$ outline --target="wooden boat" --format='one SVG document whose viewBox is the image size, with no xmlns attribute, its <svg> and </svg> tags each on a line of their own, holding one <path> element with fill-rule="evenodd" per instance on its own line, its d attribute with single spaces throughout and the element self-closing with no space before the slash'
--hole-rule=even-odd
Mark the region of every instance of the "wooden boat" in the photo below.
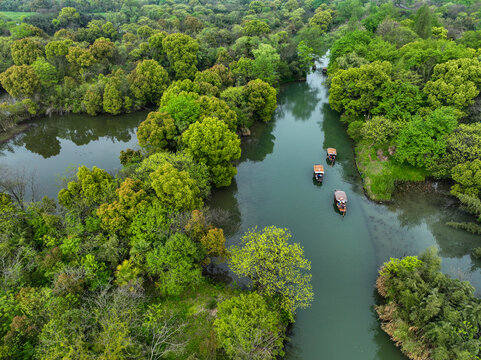
<svg viewBox="0 0 481 360">
<path fill-rule="evenodd" d="M 335 162 L 337 154 L 337 152 L 335 148 L 327 148 L 327 158 L 331 163 L 331 165 Z"/>
<path fill-rule="evenodd" d="M 337 207 L 341 214 L 345 215 L 347 208 L 347 197 L 345 192 L 340 190 L 335 190 L 334 193 L 334 200 Z"/>
<path fill-rule="evenodd" d="M 327 75 L 327 67 L 323 67 L 322 70 L 322 74 Z"/>
<path fill-rule="evenodd" d="M 322 165 L 317 164 L 313 166 L 314 172 L 314 177 L 317 182 L 322 183 L 324 176 L 324 169 L 323 165 Z"/>
</svg>

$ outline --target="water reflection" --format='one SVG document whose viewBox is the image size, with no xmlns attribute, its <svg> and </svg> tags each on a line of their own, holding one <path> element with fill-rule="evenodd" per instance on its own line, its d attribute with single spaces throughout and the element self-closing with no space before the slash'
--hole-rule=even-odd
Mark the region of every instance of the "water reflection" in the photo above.
<svg viewBox="0 0 481 360">
<path fill-rule="evenodd" d="M 0 145 L 0 154 L 5 155 L 5 152 L 14 152 L 15 147 L 23 147 L 33 153 L 41 156 L 46 159 L 59 155 L 62 149 L 61 144 L 61 140 L 68 140 L 78 146 L 86 145 L 93 141 L 96 141 L 103 138 L 116 142 L 129 142 L 135 134 L 135 130 L 138 125 L 146 116 L 146 112 L 139 112 L 139 113 L 124 115 L 115 117 L 113 116 L 91 117 L 86 115 L 75 115 L 55 116 L 38 120 L 33 123 L 28 131 L 16 137 L 10 142 Z"/>
<path fill-rule="evenodd" d="M 295 83 L 292 83 L 282 89 L 282 91 L 288 91 L 288 96 L 281 94 L 278 103 L 280 110 L 278 116 L 284 117 L 283 111 L 287 111 L 291 113 L 296 120 L 306 121 L 310 119 L 311 115 L 314 111 L 319 102 L 319 93 L 318 84 L 313 84 L 306 82 L 299 82 Z"/>
<path fill-rule="evenodd" d="M 346 135 L 346 128 L 344 124 L 339 121 L 339 113 L 331 109 L 329 103 L 323 103 L 321 109 L 323 118 L 322 122 L 318 122 L 319 126 L 324 133 L 323 150 L 323 158 L 326 154 L 327 148 L 330 147 L 336 148 L 337 152 L 336 162 L 333 166 L 342 165 L 342 176 L 344 180 L 354 185 L 354 189 L 359 193 L 363 192 L 359 175 L 356 168 L 353 164 L 355 161 L 353 147 L 353 142 Z"/>
<path fill-rule="evenodd" d="M 397 358 L 404 357 L 398 347 L 393 347 L 391 341 L 389 337 L 381 328 L 377 319 L 377 314 L 374 305 L 371 309 L 370 333 L 372 334 L 372 338 L 377 348 L 376 355 L 374 360 L 384 360 L 393 358 L 395 354 Z M 381 300 L 379 295 L 377 289 L 373 289 L 373 303 L 379 304 Z"/>
<path fill-rule="evenodd" d="M 275 121 L 273 118 L 268 124 L 255 123 L 251 129 L 251 135 L 243 138 L 242 141 L 242 153 L 238 163 L 250 160 L 250 161 L 259 162 L 264 160 L 267 155 L 272 153 L 274 149 L 274 144 L 275 138 L 272 133 L 274 127 Z"/>
<path fill-rule="evenodd" d="M 47 121 L 42 121 L 30 127 L 29 131 L 15 138 L 14 143 L 17 146 L 23 146 L 31 152 L 40 155 L 46 159 L 59 154 L 61 150 L 61 147 L 58 134 L 59 133 L 58 124 L 58 120 L 51 123 Z"/>
<path fill-rule="evenodd" d="M 238 191 L 236 180 L 234 177 L 230 186 L 223 188 L 215 189 L 209 202 L 208 201 L 208 206 L 215 211 L 216 210 L 221 210 L 228 213 L 228 217 L 223 217 L 222 221 L 215 226 L 221 227 L 224 231 L 226 238 L 228 238 L 235 234 L 239 231 L 242 220 L 238 202 L 236 195 Z"/>
</svg>

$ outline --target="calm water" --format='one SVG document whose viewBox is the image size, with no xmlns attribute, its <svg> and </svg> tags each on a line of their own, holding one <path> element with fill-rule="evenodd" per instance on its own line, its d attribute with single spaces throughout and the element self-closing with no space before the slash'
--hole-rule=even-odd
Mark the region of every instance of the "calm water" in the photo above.
<svg viewBox="0 0 481 360">
<path fill-rule="evenodd" d="M 29 173 L 34 173 L 39 187 L 38 194 L 56 198 L 59 189 L 59 178 L 66 174 L 67 168 L 74 169 L 81 165 L 85 165 L 89 167 L 96 166 L 110 171 L 114 171 L 120 168 L 119 154 L 122 149 L 137 147 L 136 131 L 138 124 L 146 118 L 147 112 L 138 112 L 133 114 L 114 116 L 91 117 L 87 115 L 74 115 L 54 116 L 35 121 L 27 132 L 19 135 L 9 142 L 0 145 L 0 166 L 25 170 Z"/>
<path fill-rule="evenodd" d="M 476 237 L 443 225 L 450 219 L 462 217 L 454 203 L 437 188 L 422 194 L 414 191 L 396 195 L 394 204 L 380 205 L 366 199 L 359 176 L 355 167 L 352 146 L 337 113 L 329 109 L 327 91 L 320 73 L 309 75 L 307 82 L 290 84 L 282 89 L 273 122 L 255 127 L 252 136 L 244 140 L 243 155 L 232 187 L 215 192 L 210 206 L 229 209 L 236 215 L 238 222 L 230 231 L 229 243 L 234 245 L 248 228 L 272 225 L 289 228 L 295 241 L 303 245 L 306 256 L 311 260 L 315 300 L 311 307 L 298 313 L 286 359 L 367 360 L 380 359 L 387 360 L 406 359 L 379 328 L 373 308 L 376 298 L 374 286 L 378 266 L 390 258 L 417 253 L 432 245 L 437 246 L 443 259 L 443 271 L 470 281 L 481 288 L 481 276 L 478 266 L 470 259 L 469 252 L 476 242 Z M 348 213 L 344 218 L 334 211 L 333 193 L 336 188 L 346 191 L 348 198 Z M 312 181 L 312 166 L 316 163 L 325 164 L 326 172 L 324 183 L 320 186 Z M 325 154 L 327 147 L 336 147 L 339 155 L 335 167 L 326 167 Z"/>
<path fill-rule="evenodd" d="M 480 263 L 475 263 L 468 254 L 476 245 L 476 237 L 443 225 L 446 221 L 463 218 L 452 199 L 443 195 L 442 186 L 436 186 L 427 192 L 410 191 L 397 194 L 393 204 L 379 205 L 366 199 L 354 162 L 352 146 L 338 115 L 329 109 L 327 89 L 323 85 L 323 76 L 317 73 L 309 76 L 307 82 L 287 85 L 280 94 L 279 106 L 271 123 L 255 125 L 252 137 L 244 139 L 242 157 L 238 164 L 238 173 L 230 187 L 217 191 L 210 202 L 210 207 L 228 209 L 233 215 L 234 222 L 226 229 L 230 244 L 236 243 L 244 231 L 256 225 L 260 227 L 271 225 L 289 228 L 295 241 L 303 245 L 307 257 L 311 260 L 315 300 L 310 308 L 298 312 L 287 354 L 287 359 L 366 360 L 380 359 L 391 360 L 405 359 L 379 328 L 373 308 L 376 298 L 374 286 L 378 266 L 390 258 L 416 254 L 430 246 L 437 246 L 443 259 L 443 272 L 470 281 L 481 290 Z M 0 146 L 0 164 L 36 171 L 43 193 L 53 197 L 58 193 L 57 177 L 65 173 L 66 168 L 80 165 L 95 166 L 114 171 L 120 166 L 118 158 L 120 150 L 136 146 L 135 130 L 147 113 L 138 113 L 117 117 L 63 116 L 37 121 L 28 132 Z M 312 164 L 325 162 L 326 147 L 336 147 L 339 155 L 337 163 L 332 167 L 326 166 L 325 182 L 320 186 L 312 181 Z M 333 192 L 336 188 L 346 191 L 349 201 L 347 215 L 343 218 L 333 210 Z"/>
</svg>

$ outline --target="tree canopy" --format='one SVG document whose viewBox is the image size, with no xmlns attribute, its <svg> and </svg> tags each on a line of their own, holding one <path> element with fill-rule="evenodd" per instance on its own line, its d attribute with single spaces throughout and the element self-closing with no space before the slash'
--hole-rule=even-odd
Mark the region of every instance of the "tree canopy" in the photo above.
<svg viewBox="0 0 481 360">
<path fill-rule="evenodd" d="M 310 270 L 310 262 L 305 258 L 302 247 L 296 243 L 289 245 L 288 241 L 291 236 L 288 230 L 273 226 L 264 228 L 261 232 L 254 229 L 247 232 L 242 239 L 242 247 L 235 246 L 230 250 L 232 255 L 230 262 L 231 269 L 239 276 L 245 276 L 252 280 L 256 289 L 267 296 L 280 296 L 283 308 L 293 315 L 297 309 L 307 307 L 311 302 L 313 298 L 312 286 L 310 282 L 311 276 L 304 271 Z"/>
</svg>

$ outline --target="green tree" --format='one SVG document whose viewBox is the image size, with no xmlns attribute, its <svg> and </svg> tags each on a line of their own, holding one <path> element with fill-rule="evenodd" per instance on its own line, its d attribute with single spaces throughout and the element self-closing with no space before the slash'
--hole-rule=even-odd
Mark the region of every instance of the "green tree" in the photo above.
<svg viewBox="0 0 481 360">
<path fill-rule="evenodd" d="M 70 47 L 66 56 L 66 60 L 71 64 L 71 68 L 76 72 L 79 71 L 80 75 L 84 76 L 85 70 L 89 68 L 94 64 L 95 60 L 91 52 L 87 49 L 76 46 Z"/>
<path fill-rule="evenodd" d="M 45 47 L 45 51 L 46 57 L 53 65 L 57 67 L 59 71 L 63 74 L 66 70 L 67 64 L 66 55 L 68 54 L 69 50 L 73 43 L 72 39 L 64 39 L 66 40 L 50 41 Z"/>
<path fill-rule="evenodd" d="M 216 334 L 221 346 L 231 358 L 240 359 L 275 359 L 284 354 L 283 349 L 283 342 L 284 338 L 282 332 L 284 328 L 280 322 L 278 313 L 273 311 L 263 297 L 256 293 L 249 293 L 233 297 L 220 303 L 218 309 L 217 316 L 214 322 L 214 326 Z"/>
<path fill-rule="evenodd" d="M 390 75 L 392 67 L 390 63 L 386 62 L 374 62 L 374 63 L 361 66 L 360 68 L 351 68 L 347 70 L 340 70 L 336 72 L 332 80 L 329 96 L 329 103 L 334 110 L 356 116 L 362 114 L 367 114 L 371 112 L 373 108 L 377 106 L 381 97 L 383 90 L 391 83 Z"/>
<path fill-rule="evenodd" d="M 60 28 L 71 28 L 79 25 L 80 15 L 74 7 L 63 7 L 56 18 L 52 20 L 52 23 L 56 26 Z"/>
<path fill-rule="evenodd" d="M 273 226 L 265 228 L 260 232 L 255 229 L 248 231 L 242 238 L 243 247 L 235 246 L 231 250 L 230 269 L 239 276 L 246 276 L 252 280 L 256 289 L 267 296 L 280 296 L 283 308 L 293 316 L 297 308 L 304 308 L 310 305 L 313 299 L 311 280 L 311 275 L 304 272 L 310 270 L 310 263 L 304 256 L 302 247 L 298 244 L 289 244 L 288 241 L 291 236 L 288 230 Z"/>
<path fill-rule="evenodd" d="M 109 39 L 102 37 L 98 37 L 100 38 L 95 39 L 94 44 L 90 45 L 89 50 L 96 62 L 103 63 L 104 65 L 108 65 L 114 57 L 116 52 L 115 44 Z"/>
<path fill-rule="evenodd" d="M 193 78 L 197 70 L 196 66 L 197 64 L 197 53 L 199 49 L 198 42 L 186 34 L 174 33 L 166 36 L 162 41 L 163 49 L 166 53 L 170 64 L 176 75 L 176 79 L 182 79 Z"/>
<path fill-rule="evenodd" d="M 387 144 L 389 140 L 395 137 L 399 132 L 400 125 L 393 121 L 388 118 L 381 116 L 374 116 L 366 121 L 363 125 L 360 131 L 361 138 L 371 143 L 371 146 L 382 146 Z"/>
<path fill-rule="evenodd" d="M 216 97 L 210 96 L 201 96 L 195 101 L 199 106 L 199 119 L 201 120 L 207 117 L 215 117 L 225 122 L 228 126 L 230 130 L 235 131 L 237 128 L 237 116 L 235 112 L 228 106 L 226 102 Z"/>
<path fill-rule="evenodd" d="M 310 70 L 314 64 L 313 56 L 314 52 L 314 51 L 311 47 L 307 46 L 305 42 L 301 40 L 297 47 L 297 53 L 299 61 L 299 67 L 303 74 L 307 74 Z"/>
<path fill-rule="evenodd" d="M 174 81 L 167 89 L 164 93 L 161 99 L 160 104 L 161 107 L 165 106 L 171 99 L 176 97 L 180 95 L 185 95 L 195 99 L 198 97 L 201 92 L 200 88 L 198 83 L 194 82 L 189 79 L 186 79 L 181 81 Z"/>
<path fill-rule="evenodd" d="M 463 59 L 451 60 L 445 63 L 436 65 L 431 80 L 427 82 L 423 90 L 427 95 L 428 101 L 432 107 L 447 106 L 453 106 L 459 109 L 462 109 L 474 103 L 474 98 L 478 96 L 479 92 L 479 85 L 481 85 L 481 63 L 475 58 L 471 59 Z"/>
<path fill-rule="evenodd" d="M 268 24 L 260 20 L 253 19 L 255 20 L 248 20 L 244 22 L 242 30 L 244 35 L 249 36 L 257 36 L 269 34 L 270 30 L 270 28 Z"/>
<path fill-rule="evenodd" d="M 201 121 L 190 125 L 188 129 L 182 134 L 182 143 L 184 144 L 186 153 L 192 155 L 194 159 L 208 166 L 213 183 L 218 187 L 230 185 L 232 177 L 237 173 L 236 169 L 231 163 L 231 161 L 239 158 L 241 154 L 240 141 L 236 134 L 229 130 L 228 126 L 222 121 L 215 118 L 205 118 Z"/>
<path fill-rule="evenodd" d="M 457 42 L 473 49 L 476 49 L 481 48 L 481 31 L 477 30 L 479 31 L 464 31 L 462 34 L 461 38 L 460 38 L 456 40 Z"/>
<path fill-rule="evenodd" d="M 0 81 L 3 87 L 11 96 L 16 97 L 27 97 L 34 94 L 40 87 L 41 83 L 39 78 L 35 71 L 31 66 L 27 65 L 19 65 L 21 66 L 14 65 L 9 68 L 4 72 L 0 74 Z"/>
<path fill-rule="evenodd" d="M 196 184 L 200 191 L 200 195 L 202 198 L 206 198 L 210 195 L 209 174 L 208 167 L 204 164 L 194 161 L 193 157 L 180 151 L 174 153 L 163 151 L 151 155 L 142 161 L 138 168 L 136 170 L 136 174 L 142 181 L 147 182 L 151 181 L 150 174 L 158 168 L 163 166 L 166 164 L 171 164 L 179 171 L 183 171 L 188 172 L 190 178 L 194 179 Z"/>
<path fill-rule="evenodd" d="M 146 260 L 148 272 L 153 275 L 157 275 L 159 279 L 157 283 L 160 291 L 162 294 L 175 296 L 179 295 L 189 286 L 196 285 L 202 281 L 202 272 L 199 263 L 204 257 L 202 250 L 190 239 L 185 234 L 176 233 L 167 240 L 164 246 L 159 246 L 147 254 Z"/>
<path fill-rule="evenodd" d="M 137 138 L 140 146 L 144 148 L 149 152 L 154 152 L 169 148 L 174 148 L 174 139 L 177 134 L 177 132 L 174 120 L 167 112 L 150 112 L 147 117 L 147 119 L 140 124 L 137 131 Z"/>
<path fill-rule="evenodd" d="M 163 45 L 162 44 L 164 39 L 167 35 L 167 33 L 163 32 L 158 32 L 149 37 L 148 41 L 149 47 L 151 51 L 153 59 L 159 62 L 162 62 L 165 57 L 165 53 L 163 49 Z"/>
<path fill-rule="evenodd" d="M 144 60 L 137 64 L 136 69 L 132 71 L 128 78 L 130 83 L 130 88 L 134 96 L 143 104 L 154 104 L 158 105 L 163 93 L 167 87 L 168 83 L 168 75 L 164 68 L 154 60 Z"/>
<path fill-rule="evenodd" d="M 122 95 L 116 83 L 111 81 L 107 83 L 104 89 L 103 98 L 103 108 L 105 112 L 115 115 L 117 115 L 121 113 L 123 106 L 123 100 Z"/>
<path fill-rule="evenodd" d="M 103 111 L 103 100 L 102 96 L 103 92 L 100 86 L 94 85 L 88 88 L 85 93 L 82 104 L 84 105 L 86 113 L 93 116 Z"/>
<path fill-rule="evenodd" d="M 60 190 L 58 197 L 59 203 L 67 209 L 75 209 L 92 208 L 99 205 L 104 202 L 108 201 L 112 197 L 114 186 L 112 177 L 104 170 L 94 166 L 91 170 L 84 166 L 79 167 L 76 175 L 77 180 L 69 182 L 66 188 Z"/>
<path fill-rule="evenodd" d="M 330 54 L 330 60 L 329 67 L 331 68 L 335 65 L 337 58 L 350 53 L 354 51 L 360 56 L 364 56 L 367 50 L 367 46 L 372 40 L 372 36 L 369 32 L 365 31 L 356 30 L 348 33 L 333 43 Z"/>
<path fill-rule="evenodd" d="M 461 124 L 448 135 L 446 139 L 446 153 L 441 160 L 434 165 L 434 171 L 436 176 L 443 177 L 448 177 L 455 166 L 461 164 L 481 158 L 481 123 L 476 123 L 474 124 Z"/>
<path fill-rule="evenodd" d="M 471 49 L 467 49 L 466 47 L 459 45 L 452 41 L 442 40 L 429 40 L 420 40 L 409 43 L 403 46 L 399 51 L 401 57 L 398 65 L 402 68 L 415 71 L 421 76 L 423 81 L 427 82 L 432 75 L 434 67 L 439 64 L 452 60 L 475 57 L 475 53 Z"/>
<path fill-rule="evenodd" d="M 187 171 L 179 171 L 171 163 L 166 163 L 157 168 L 154 172 L 150 173 L 151 185 L 160 201 L 166 207 L 178 211 L 194 210 L 194 209 L 202 207 L 203 203 L 201 198 L 199 197 L 200 191 L 194 179 L 192 179 Z"/>
<path fill-rule="evenodd" d="M 309 25 L 312 27 L 316 27 L 320 29 L 322 33 L 326 33 L 329 29 L 329 28 L 333 21 L 333 12 L 331 9 L 323 10 L 320 8 L 318 8 L 315 13 L 309 20 Z"/>
<path fill-rule="evenodd" d="M 249 82 L 243 89 L 242 91 L 246 100 L 246 103 L 253 113 L 255 118 L 261 121 L 268 122 L 271 118 L 273 113 L 277 106 L 277 93 L 275 89 L 267 83 L 259 79 Z"/>
<path fill-rule="evenodd" d="M 189 125 L 197 121 L 199 117 L 200 108 L 195 99 L 187 95 L 179 95 L 179 96 L 171 98 L 164 107 L 161 108 L 160 111 L 164 111 L 170 114 L 174 120 L 174 121 L 179 133 L 181 133 L 187 129 Z"/>
<path fill-rule="evenodd" d="M 424 119 L 419 116 L 414 117 L 400 133 L 397 139 L 397 147 L 395 157 L 399 162 L 406 162 L 414 166 L 421 167 L 431 166 L 441 159 L 446 151 L 446 135 L 452 132 L 457 125 L 456 114 L 453 108 L 445 107 L 447 108 L 439 108 L 433 111 Z"/>
<path fill-rule="evenodd" d="M 423 94 L 418 87 L 409 83 L 397 80 L 388 84 L 381 95 L 381 99 L 376 108 L 371 112 L 374 114 L 384 114 L 392 120 L 408 120 L 413 115 L 417 113 L 421 106 L 425 104 Z"/>
<path fill-rule="evenodd" d="M 456 165 L 452 170 L 451 175 L 456 184 L 452 186 L 451 191 L 452 195 L 465 194 L 471 196 L 475 196 L 479 198 L 481 193 L 481 159 L 475 159 L 475 160 Z"/>
<path fill-rule="evenodd" d="M 57 69 L 43 58 L 37 58 L 31 65 L 39 79 L 41 85 L 44 89 L 48 89 L 54 85 L 58 82 L 58 74 Z"/>
<path fill-rule="evenodd" d="M 39 41 L 29 38 L 25 38 L 18 40 L 14 41 L 11 45 L 11 55 L 15 65 L 30 65 L 39 57 L 43 57 L 43 49 Z"/>
<path fill-rule="evenodd" d="M 255 78 L 254 73 L 254 65 L 253 67 L 254 60 L 249 58 L 241 57 L 238 61 L 232 62 L 230 65 L 232 72 L 235 76 L 237 85 L 244 85 Z"/>
<path fill-rule="evenodd" d="M 280 60 L 280 56 L 277 52 L 271 45 L 267 44 L 260 44 L 258 48 L 252 51 L 254 55 L 255 59 L 253 63 L 253 72 L 254 76 L 271 84 L 275 84 L 278 80 L 278 68 Z"/>
<path fill-rule="evenodd" d="M 100 205 L 95 214 L 101 219 L 101 227 L 106 230 L 112 233 L 126 234 L 134 217 L 142 208 L 147 206 L 150 201 L 150 199 L 147 193 L 142 187 L 142 182 L 139 180 L 135 180 L 127 177 L 116 191 L 117 199 L 110 203 L 105 203 Z"/>
<path fill-rule="evenodd" d="M 147 206 L 139 208 L 137 213 L 133 218 L 128 230 L 130 247 L 130 255 L 136 259 L 137 263 L 140 255 L 143 259 L 147 252 L 157 245 L 165 242 L 168 232 L 168 227 L 170 223 L 167 217 L 169 210 L 164 208 L 160 202 L 154 199 Z"/>
<path fill-rule="evenodd" d="M 434 17 L 428 5 L 425 4 L 419 8 L 416 13 L 414 17 L 414 29 L 421 38 L 426 39 L 430 37 L 431 35 Z"/>
</svg>

